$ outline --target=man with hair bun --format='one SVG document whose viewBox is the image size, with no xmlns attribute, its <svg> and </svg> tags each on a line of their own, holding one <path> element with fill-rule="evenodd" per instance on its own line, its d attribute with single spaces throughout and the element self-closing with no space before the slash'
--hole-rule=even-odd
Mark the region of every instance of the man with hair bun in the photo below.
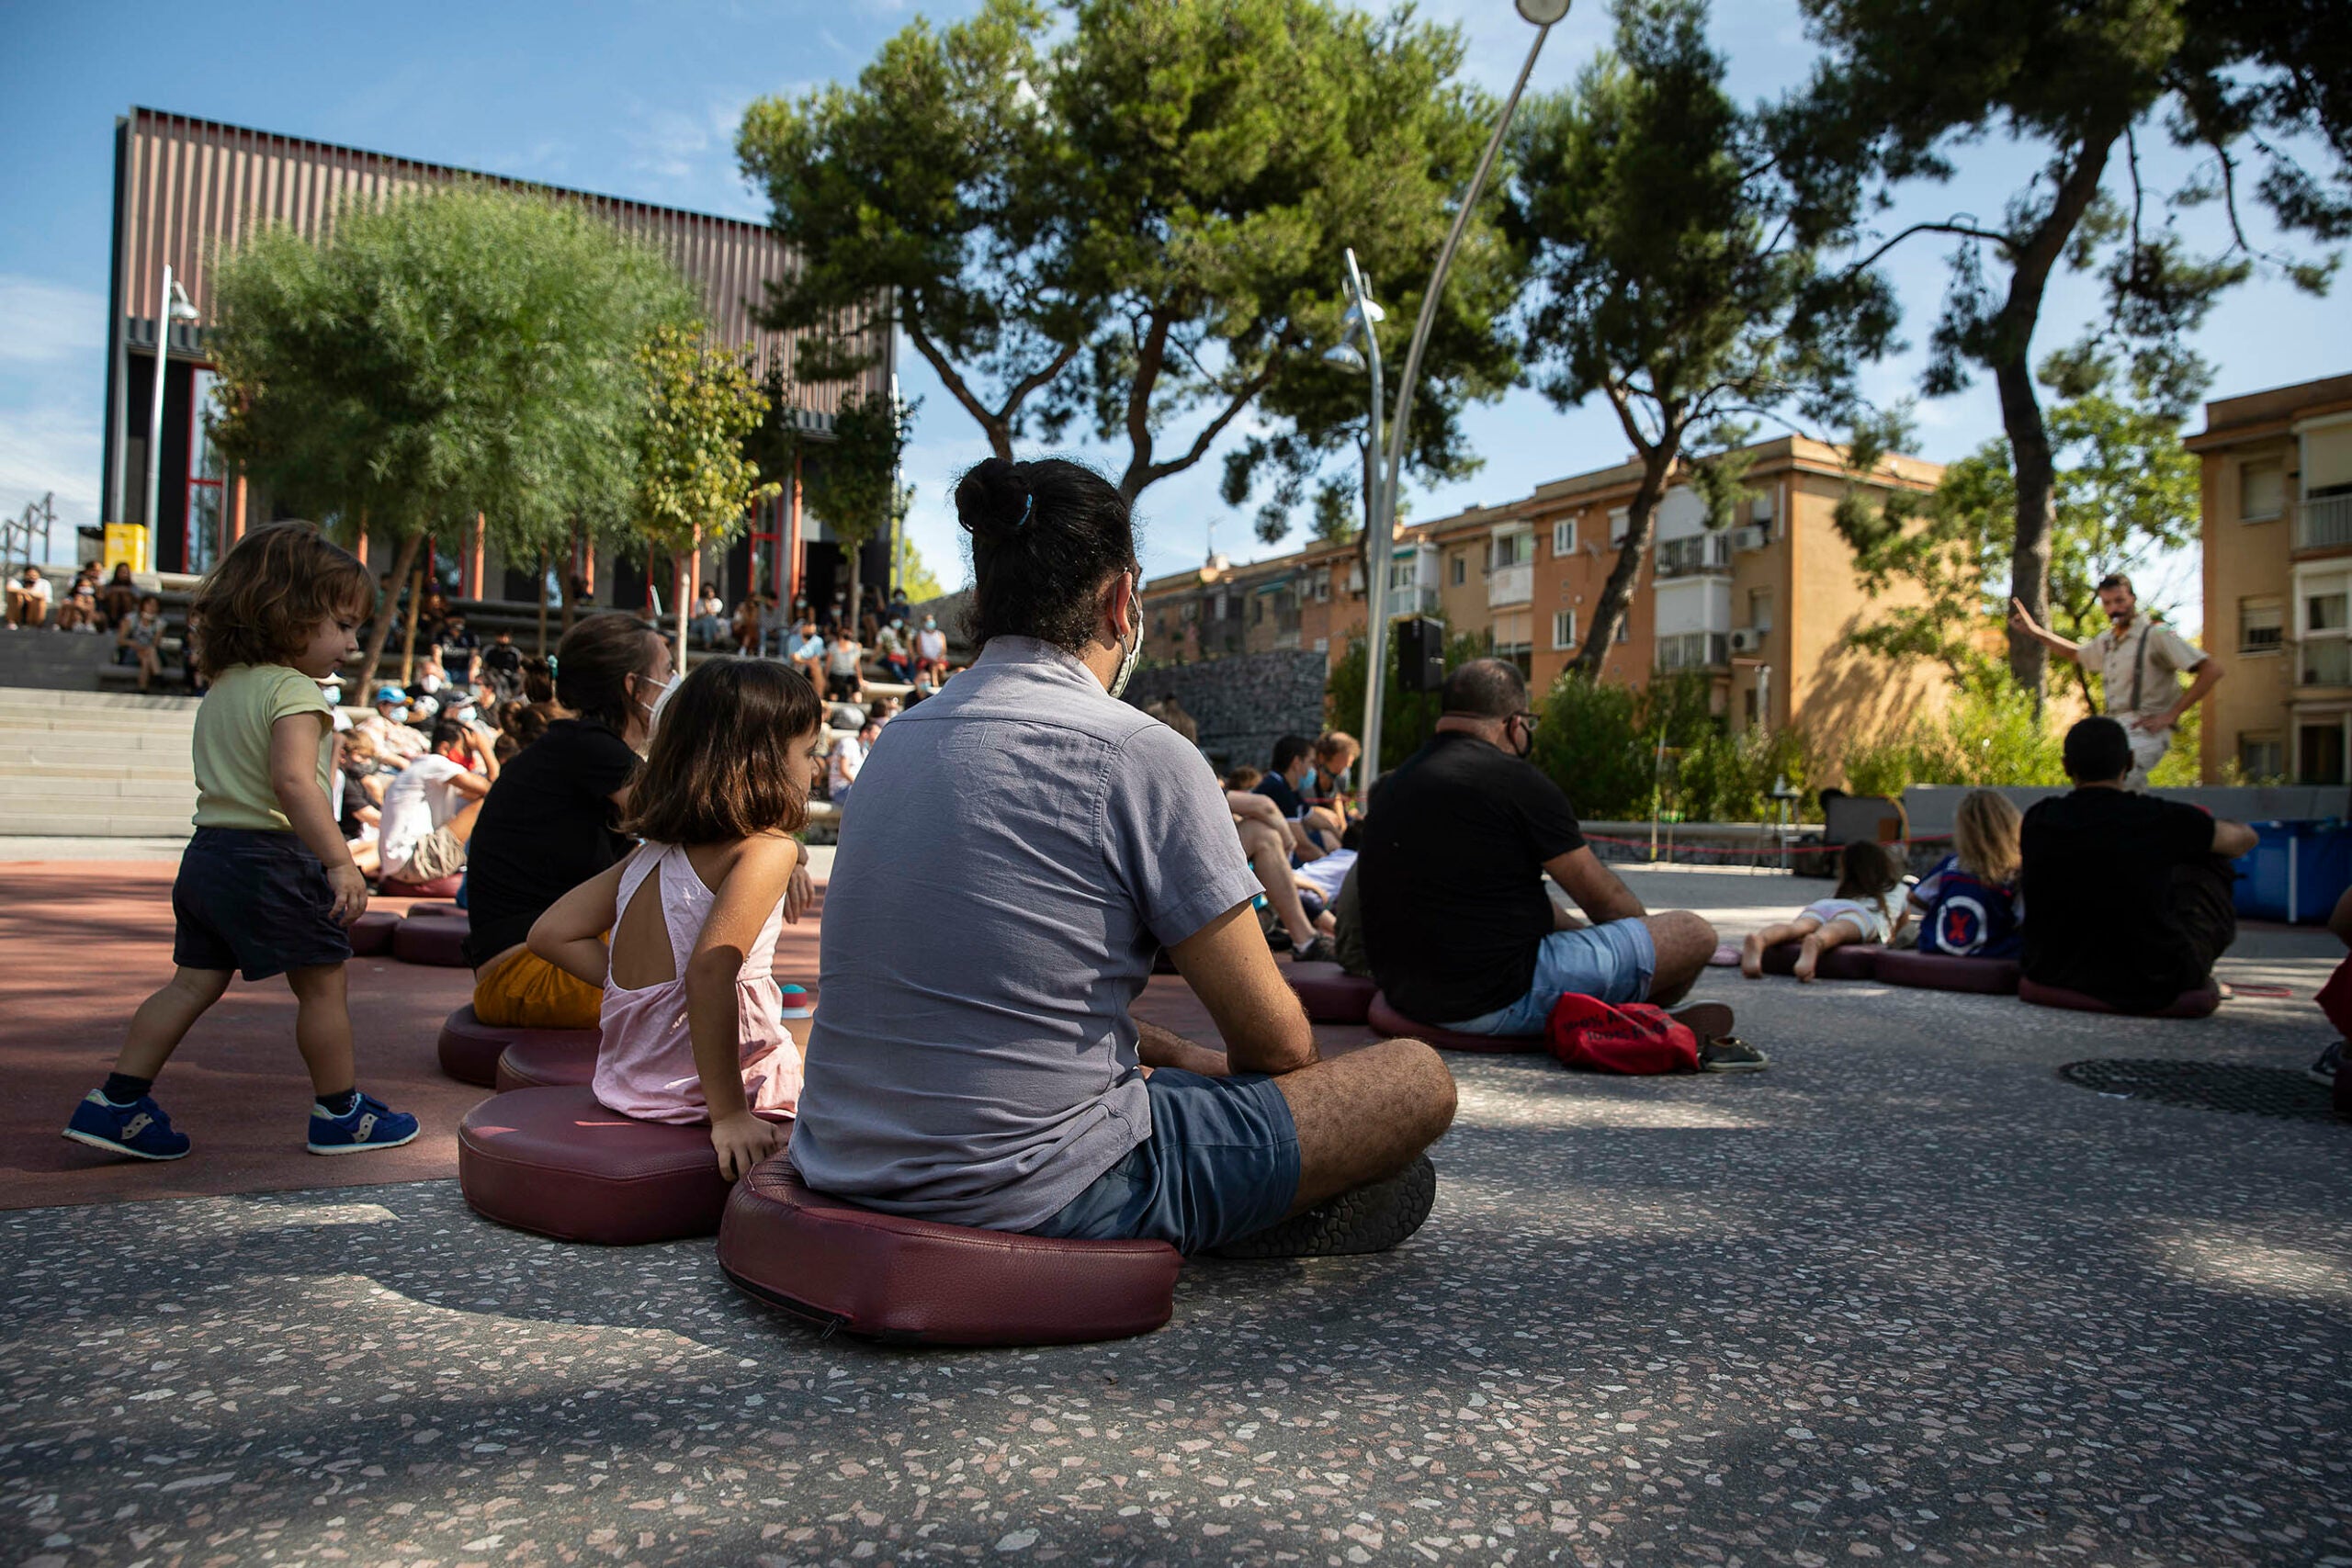
<svg viewBox="0 0 2352 1568">
<path fill-rule="evenodd" d="M 1586 844 L 1571 804 L 1557 784 L 1527 761 L 1536 724 L 1523 676 L 1507 661 L 1484 658 L 1457 668 L 1444 684 L 1436 732 L 1430 742 L 1377 784 L 1362 830 L 1357 871 L 1364 940 L 1374 976 L 1395 1008 L 1423 1023 L 1476 1035 L 1539 1035 L 1562 994 L 1577 994 L 1610 1003 L 1670 1003 L 1688 991 L 1717 947 L 1716 932 L 1706 919 L 1685 910 L 1653 915 Z M 1592 923 L 1570 930 L 1544 889 L 1548 875 Z"/>
</svg>

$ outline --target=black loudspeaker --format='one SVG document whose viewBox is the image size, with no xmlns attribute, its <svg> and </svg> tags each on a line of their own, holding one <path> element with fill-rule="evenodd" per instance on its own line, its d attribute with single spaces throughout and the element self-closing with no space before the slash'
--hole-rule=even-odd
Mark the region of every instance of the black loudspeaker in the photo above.
<svg viewBox="0 0 2352 1568">
<path fill-rule="evenodd" d="M 1417 616 L 1398 623 L 1395 629 L 1401 690 L 1432 693 L 1442 688 L 1445 680 L 1444 653 L 1446 627 L 1444 621 Z"/>
</svg>

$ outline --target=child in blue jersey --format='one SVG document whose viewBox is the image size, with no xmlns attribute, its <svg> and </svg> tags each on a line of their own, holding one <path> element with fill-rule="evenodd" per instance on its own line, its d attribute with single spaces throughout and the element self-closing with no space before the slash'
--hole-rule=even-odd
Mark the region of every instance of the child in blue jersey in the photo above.
<svg viewBox="0 0 2352 1568">
<path fill-rule="evenodd" d="M 1995 959 L 2016 958 L 2022 950 L 2023 903 L 2018 883 L 2022 814 L 2007 798 L 1991 791 L 1977 790 L 1963 798 L 1955 816 L 1954 854 L 1945 857 L 1909 895 L 1910 914 L 1920 922 L 1917 947 L 1922 953 Z"/>
</svg>

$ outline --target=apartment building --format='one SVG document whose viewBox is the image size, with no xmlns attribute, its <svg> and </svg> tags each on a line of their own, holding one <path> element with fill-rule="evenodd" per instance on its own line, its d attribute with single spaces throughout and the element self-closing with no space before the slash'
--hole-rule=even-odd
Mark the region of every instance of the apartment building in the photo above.
<svg viewBox="0 0 2352 1568">
<path fill-rule="evenodd" d="M 2352 374 L 2208 402 L 2204 428 L 2184 443 L 2201 461 L 2200 520 L 2205 647 L 2228 656 L 2228 674 L 2204 705 L 2200 770 L 2205 784 L 2220 783 L 2233 763 L 2246 779 L 2283 779 L 2308 784 L 2343 784 L 2352 778 Z"/>
</svg>

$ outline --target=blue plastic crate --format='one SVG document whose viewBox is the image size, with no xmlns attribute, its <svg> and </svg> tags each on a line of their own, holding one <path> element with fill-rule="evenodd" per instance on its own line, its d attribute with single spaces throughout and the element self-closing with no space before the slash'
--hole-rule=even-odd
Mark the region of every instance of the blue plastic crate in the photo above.
<svg viewBox="0 0 2352 1568">
<path fill-rule="evenodd" d="M 2235 908 L 2242 918 L 2303 923 L 2324 922 L 2348 885 L 2352 886 L 2352 831 L 2339 819 L 2306 819 L 2252 823 L 2258 839 L 2256 848 L 2234 863 L 2239 877 L 2234 891 Z"/>
</svg>

